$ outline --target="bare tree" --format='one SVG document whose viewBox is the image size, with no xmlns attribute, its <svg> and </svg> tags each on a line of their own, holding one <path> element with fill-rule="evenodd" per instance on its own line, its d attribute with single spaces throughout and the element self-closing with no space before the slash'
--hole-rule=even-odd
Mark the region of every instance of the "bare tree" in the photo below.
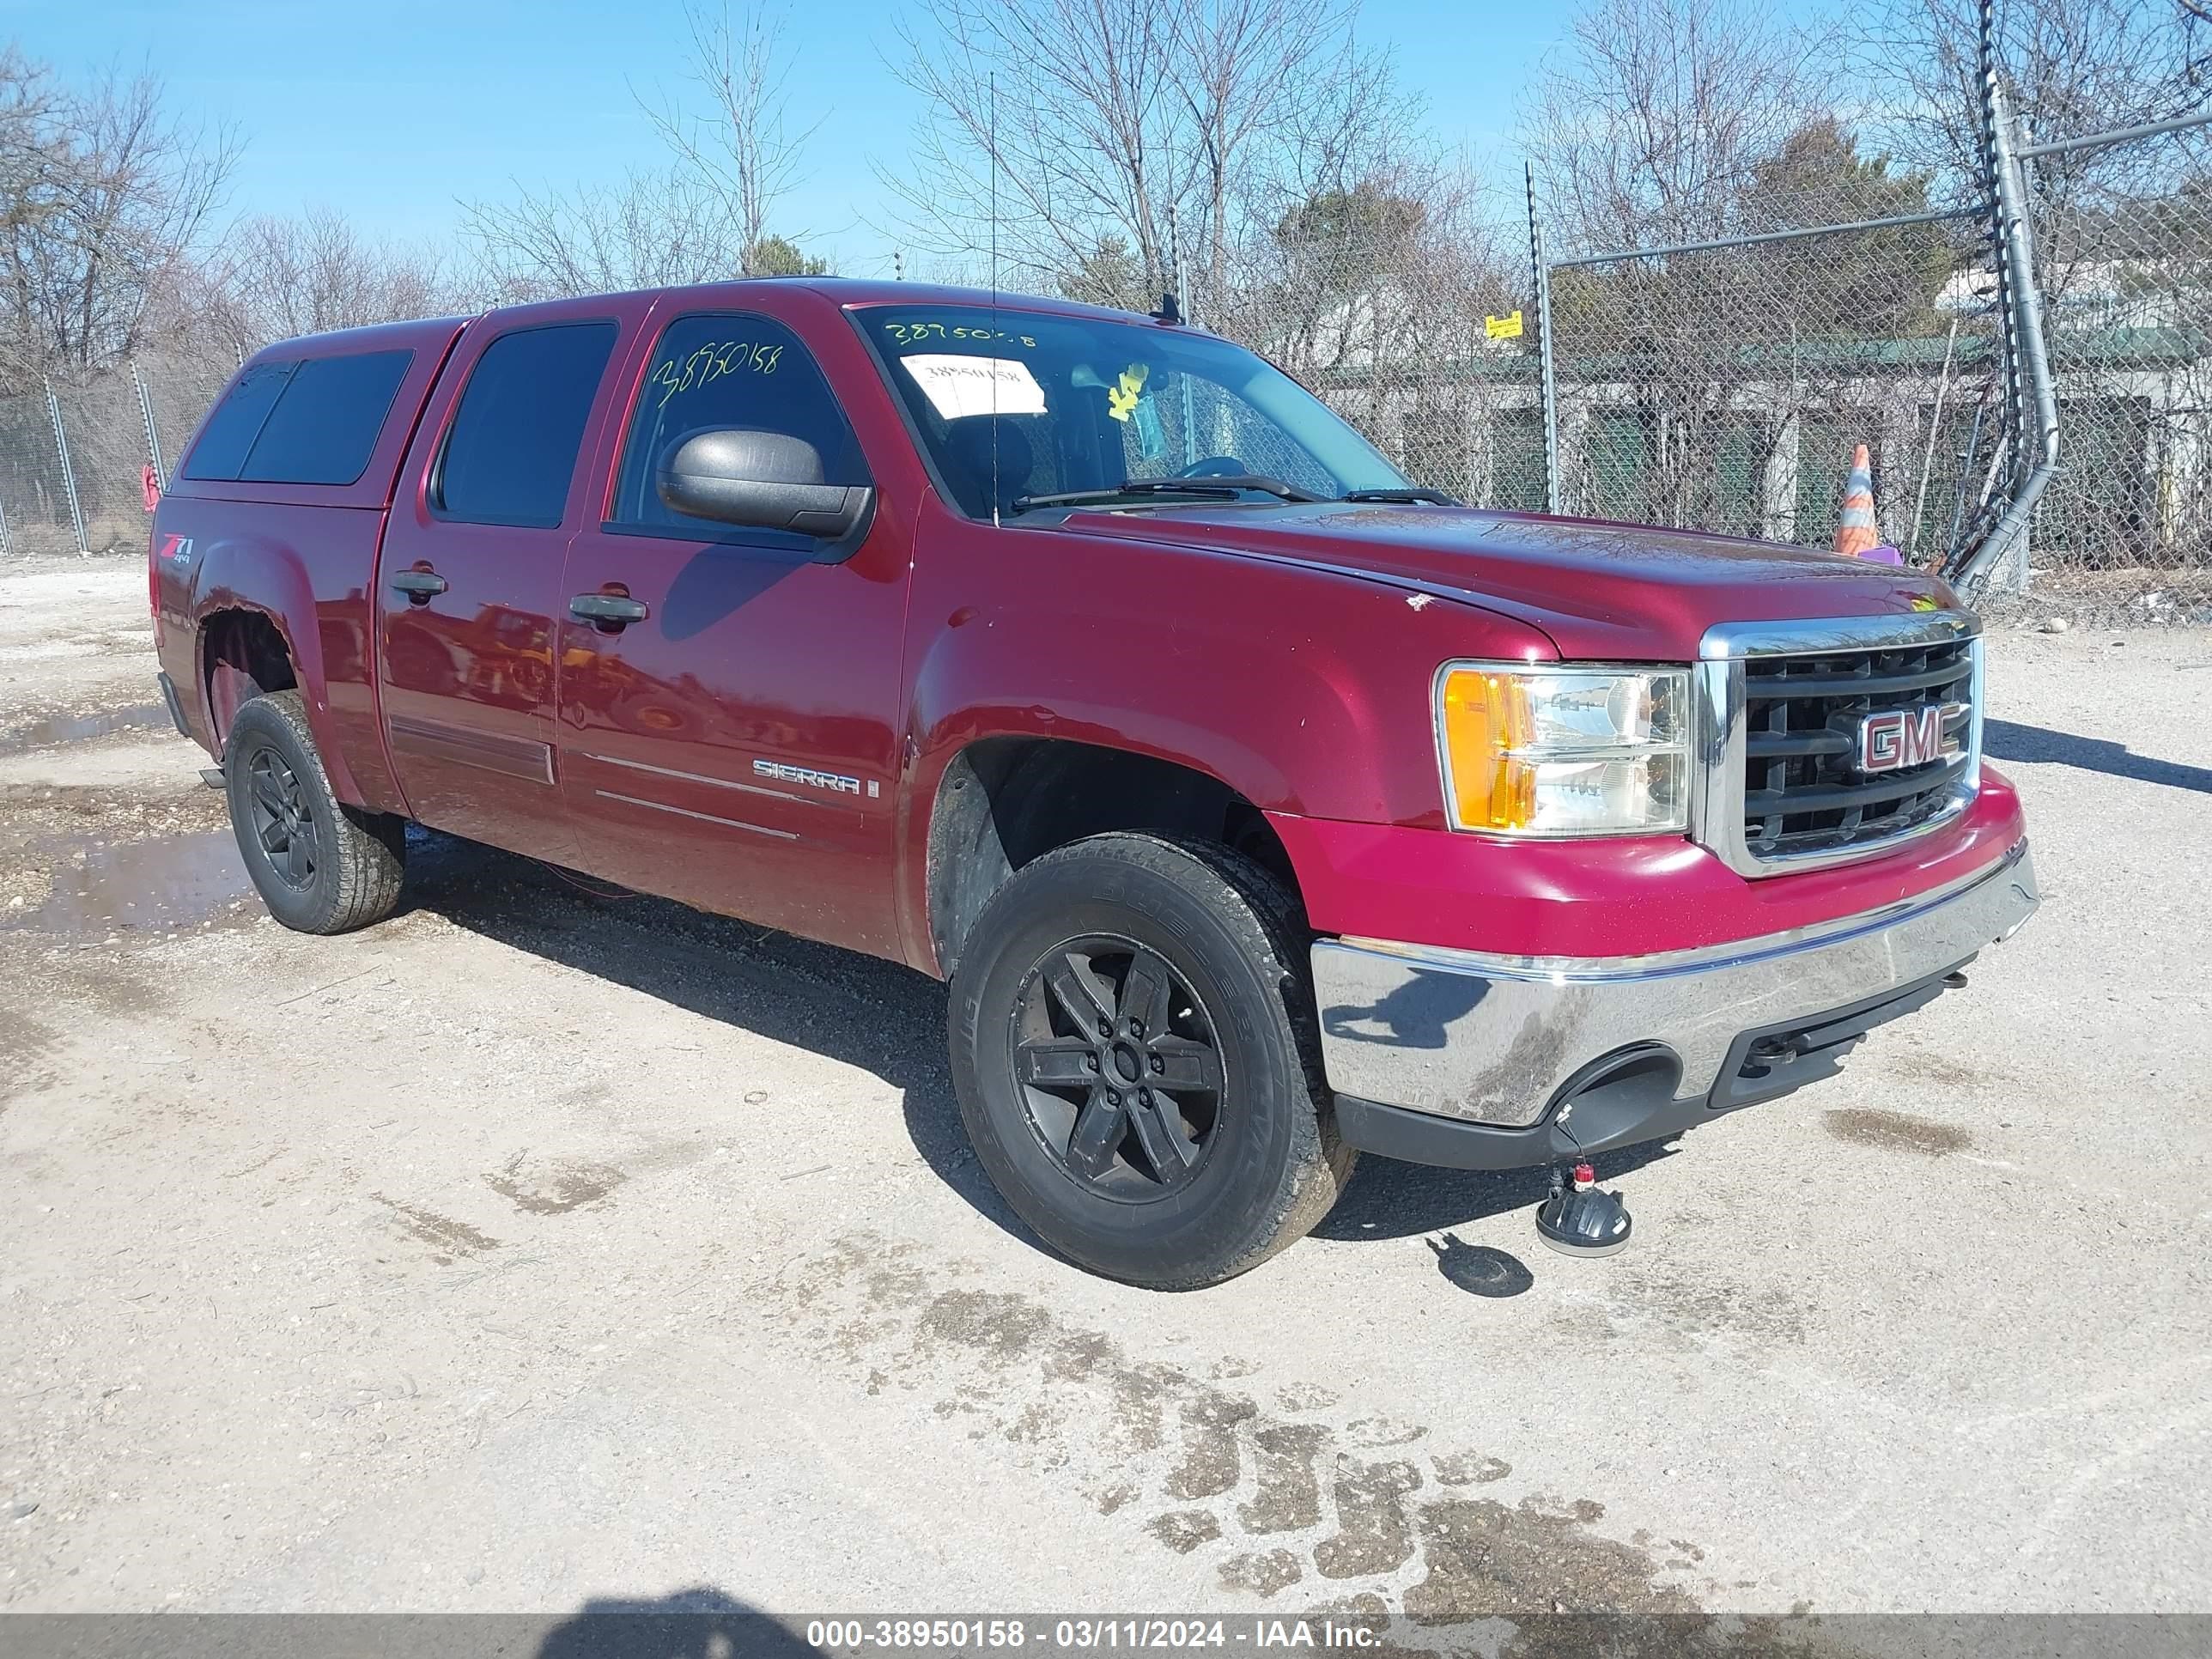
<svg viewBox="0 0 2212 1659">
<path fill-rule="evenodd" d="M 231 133 L 185 123 L 167 112 L 161 84 L 149 75 L 108 71 L 81 91 L 53 92 L 43 72 L 13 54 L 0 70 L 0 155 L 9 171 L 8 206 L 0 216 L 0 305 L 4 307 L 9 351 L 20 366 L 40 365 L 81 371 L 101 368 L 132 349 L 162 292 L 201 242 L 235 161 L 238 145 Z"/>
<path fill-rule="evenodd" d="M 2080 136 L 2212 109 L 2212 20 L 2199 8 L 2170 0 L 2008 0 L 1996 9 L 1998 52 L 2021 109 L 2044 137 Z M 1980 138 L 1978 0 L 1882 0 L 1867 15 L 1857 52 L 1890 147 L 1911 161 L 1954 180 L 1973 176 Z M 2077 181 L 2094 179 L 2100 167 L 2126 158 L 2105 153 L 2047 157 L 2038 165 L 2036 183 L 2046 201 L 2063 199 Z"/>
<path fill-rule="evenodd" d="M 1316 387 L 1419 481 L 1476 501 L 1497 496 L 1494 434 L 1517 396 L 1507 359 L 1480 350 L 1485 313 L 1509 312 L 1520 304 L 1526 266 L 1510 258 L 1498 227 L 1484 222 L 1475 180 L 1464 167 L 1407 167 L 1364 178 L 1349 189 L 1315 191 L 1283 215 L 1271 229 L 1267 258 L 1253 251 L 1242 264 L 1246 275 L 1215 326 L 1257 347 Z"/>
<path fill-rule="evenodd" d="M 1792 135 L 1826 112 L 1820 41 L 1774 21 L 1769 10 L 1747 0 L 1600 0 L 1572 20 L 1565 49 L 1543 66 L 1521 126 L 1554 232 L 1583 248 L 1677 243 L 1729 234 L 1744 188 Z"/>
<path fill-rule="evenodd" d="M 2062 386 L 2062 423 L 2070 455 L 2038 510 L 2037 560 L 2084 565 L 2204 560 L 2212 546 L 2212 514 L 2172 459 L 2201 452 L 2207 393 L 2212 380 L 2201 355 L 2174 357 L 2169 342 L 2198 337 L 2212 298 L 2205 276 L 2212 236 L 2205 182 L 2212 177 L 2212 135 L 2203 128 L 2103 149 L 2053 151 L 2035 158 L 2027 173 L 2048 358 Z M 2014 103 L 2038 140 L 2067 139 L 2212 111 L 2212 18 L 2203 5 L 2166 0 L 2003 0 L 1996 13 L 1996 53 Z M 1969 178 L 1981 136 L 1976 9 L 1967 0 L 1888 0 L 1867 20 L 1870 36 L 1862 47 L 1878 100 L 1894 112 L 1893 143 L 1926 165 Z M 2144 397 L 2145 387 L 2164 384 L 2165 396 Z"/>
<path fill-rule="evenodd" d="M 1118 234 L 1134 252 L 1144 288 L 1157 289 L 1166 265 L 1166 207 L 1179 188 L 1169 152 L 1170 100 L 1159 9 L 1145 0 L 927 0 L 917 18 L 902 21 L 891 72 L 921 95 L 929 108 L 905 166 L 880 171 L 914 221 L 915 243 L 929 252 L 957 257 L 995 254 L 1034 282 L 1085 264 L 1105 235 Z"/>
<path fill-rule="evenodd" d="M 58 209 L 55 191 L 53 141 L 57 98 L 48 69 L 29 59 L 13 44 L 0 51 L 0 223 L 11 232 L 44 225 Z"/>
<path fill-rule="evenodd" d="M 1220 0 L 1171 10 L 1174 36 L 1169 75 L 1188 128 L 1198 246 L 1205 257 L 1204 292 L 1218 297 L 1227 291 L 1235 244 L 1249 222 L 1240 207 L 1269 222 L 1317 193 L 1355 183 L 1361 169 L 1378 163 L 1403 108 L 1393 96 L 1388 61 L 1357 46 L 1352 5 L 1285 5 L 1279 0 Z"/>
<path fill-rule="evenodd" d="M 743 268 L 739 228 L 725 217 L 720 198 L 685 167 L 633 172 L 617 184 L 534 192 L 520 188 L 509 201 L 463 204 L 461 231 L 473 249 L 484 290 L 500 303 L 725 279 Z"/>
<path fill-rule="evenodd" d="M 691 40 L 687 78 L 705 94 L 708 108 L 703 115 L 665 92 L 656 104 L 640 101 L 672 153 L 737 228 L 743 275 L 789 274 L 756 267 L 777 262 L 781 251 L 772 248 L 770 221 L 775 204 L 801 181 L 799 169 L 803 149 L 821 122 L 794 131 L 788 124 L 787 63 L 781 48 L 782 21 L 759 9 L 748 10 L 734 26 L 726 5 L 712 13 L 696 3 L 685 10 Z"/>
<path fill-rule="evenodd" d="M 490 295 L 507 301 L 726 279 L 733 276 L 822 274 L 827 267 L 770 228 L 775 206 L 798 182 L 802 149 L 819 123 L 795 131 L 790 126 L 781 22 L 755 9 L 734 21 L 727 9 L 709 12 L 696 3 L 687 10 L 691 38 L 686 78 L 708 96 L 704 113 L 669 93 L 640 105 L 672 152 L 667 167 L 632 171 L 617 183 L 532 191 L 518 185 L 509 199 L 463 203 L 463 229 Z"/>
<path fill-rule="evenodd" d="M 1146 292 L 1177 285 L 1201 315 L 1221 307 L 1243 253 L 1264 244 L 1279 216 L 1316 192 L 1350 188 L 1382 163 L 1409 126 L 1407 105 L 1395 91 L 1387 62 L 1358 44 L 1353 6 L 1285 0 L 1203 0 L 1167 9 L 1145 0 L 921 0 L 889 66 L 927 105 L 909 165 L 882 172 L 920 246 L 977 262 L 996 254 L 1011 281 L 1037 286 L 1091 266 L 1115 241 L 1127 250 Z"/>
<path fill-rule="evenodd" d="M 234 355 L 250 352 L 271 340 L 434 314 L 459 307 L 466 301 L 438 251 L 366 239 L 334 210 L 316 207 L 296 217 L 258 216 L 234 225 L 211 256 L 198 265 L 179 303 L 185 322 Z"/>
<path fill-rule="evenodd" d="M 1267 256 L 1249 251 L 1243 264 L 1248 276 L 1220 323 L 1226 331 L 1259 344 L 1295 372 L 1326 381 L 1355 371 L 1368 391 L 1386 392 L 1462 357 L 1486 307 L 1509 307 L 1519 288 L 1519 273 L 1505 262 L 1495 228 L 1480 219 L 1476 181 L 1464 168 L 1408 167 L 1372 174 L 1347 188 L 1315 191 L 1295 204 L 1270 228 Z"/>
</svg>

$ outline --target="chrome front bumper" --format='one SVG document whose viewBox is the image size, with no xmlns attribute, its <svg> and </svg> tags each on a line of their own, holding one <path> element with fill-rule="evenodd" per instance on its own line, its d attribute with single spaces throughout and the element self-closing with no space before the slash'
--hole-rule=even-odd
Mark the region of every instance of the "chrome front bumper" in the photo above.
<svg viewBox="0 0 2212 1659">
<path fill-rule="evenodd" d="M 1328 1084 L 1340 1095 L 1472 1124 L 1522 1130 L 1541 1121 L 1569 1084 L 1596 1062 L 1638 1047 L 1667 1049 L 1680 1063 L 1676 1103 L 1713 1097 L 1740 1037 L 1871 1003 L 1958 967 L 1987 945 L 2011 937 L 2039 902 L 2026 841 L 1995 865 L 1948 887 L 1875 910 L 1787 933 L 1704 948 L 1631 957 L 1518 957 L 1350 938 L 1316 941 L 1310 956 Z"/>
</svg>

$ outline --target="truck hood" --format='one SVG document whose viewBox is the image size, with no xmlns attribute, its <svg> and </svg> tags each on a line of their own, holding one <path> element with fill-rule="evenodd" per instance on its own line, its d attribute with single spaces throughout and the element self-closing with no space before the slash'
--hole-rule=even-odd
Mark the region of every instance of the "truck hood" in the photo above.
<svg viewBox="0 0 2212 1659">
<path fill-rule="evenodd" d="M 1133 539 L 1353 574 L 1465 602 L 1538 627 L 1568 659 L 1691 661 L 1713 623 L 1885 615 L 1964 608 L 1945 584 L 1921 573 L 1794 547 L 1716 535 L 1574 519 L 1450 507 L 1326 502 L 1076 512 L 1062 526 L 1074 533 Z"/>
</svg>

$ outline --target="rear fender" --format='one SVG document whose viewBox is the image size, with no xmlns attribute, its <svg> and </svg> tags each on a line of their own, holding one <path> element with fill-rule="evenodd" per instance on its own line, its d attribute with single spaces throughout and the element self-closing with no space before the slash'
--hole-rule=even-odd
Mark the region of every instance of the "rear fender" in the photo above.
<svg viewBox="0 0 2212 1659">
<path fill-rule="evenodd" d="M 316 606 L 306 565 L 295 550 L 261 538 L 218 538 L 201 551 L 192 590 L 196 672 L 192 690 L 210 746 L 219 756 L 222 741 L 207 691 L 210 665 L 205 655 L 209 618 L 224 611 L 242 611 L 266 617 L 283 640 L 316 744 L 335 793 L 341 800 L 357 805 L 367 805 L 338 738 L 331 714 Z"/>
</svg>

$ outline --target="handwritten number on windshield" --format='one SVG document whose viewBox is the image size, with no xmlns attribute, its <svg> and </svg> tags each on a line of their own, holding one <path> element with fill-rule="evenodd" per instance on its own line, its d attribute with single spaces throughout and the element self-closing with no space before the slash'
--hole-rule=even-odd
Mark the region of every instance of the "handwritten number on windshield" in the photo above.
<svg viewBox="0 0 2212 1659">
<path fill-rule="evenodd" d="M 655 407 L 663 407 L 678 393 L 702 388 L 725 376 L 742 373 L 771 375 L 776 371 L 783 348 L 781 343 L 755 343 L 740 339 L 723 342 L 706 341 L 682 359 L 672 357 L 659 363 L 648 378 L 648 385 L 664 388 Z"/>
<path fill-rule="evenodd" d="M 894 343 L 902 345 L 934 340 L 1016 343 L 1032 349 L 1037 344 L 1034 337 L 981 327 L 932 322 L 899 323 L 888 323 L 884 328 Z"/>
</svg>

